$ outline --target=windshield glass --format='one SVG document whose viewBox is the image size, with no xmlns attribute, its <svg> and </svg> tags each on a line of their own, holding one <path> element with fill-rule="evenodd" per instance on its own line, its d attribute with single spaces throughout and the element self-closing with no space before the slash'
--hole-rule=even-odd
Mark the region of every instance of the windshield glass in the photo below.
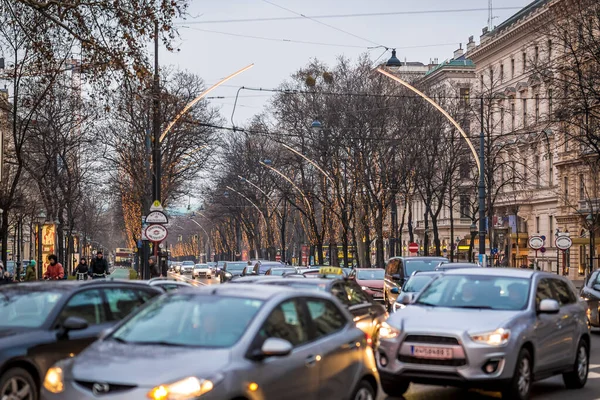
<svg viewBox="0 0 600 400">
<path fill-rule="evenodd" d="M 111 338 L 115 340 L 127 343 L 201 347 L 225 348 L 234 345 L 244 333 L 248 325 L 260 309 L 264 302 L 260 300 L 244 298 L 182 294 L 175 294 L 169 297 L 162 298 L 147 307 L 115 331 Z"/>
<path fill-rule="evenodd" d="M 283 268 L 277 268 L 275 269 L 271 269 L 271 275 L 276 275 L 280 276 L 284 274 L 285 273 L 290 273 L 295 272 L 295 270 L 290 268 L 289 269 Z"/>
<path fill-rule="evenodd" d="M 414 272 L 419 271 L 434 271 L 435 269 L 444 260 L 436 259 L 430 260 L 406 260 L 405 263 L 406 275 L 411 276 Z"/>
<path fill-rule="evenodd" d="M 241 271 L 246 267 L 249 265 L 246 263 L 227 263 L 226 266 L 226 270 L 229 271 Z"/>
<path fill-rule="evenodd" d="M 402 290 L 405 292 L 411 293 L 420 292 L 426 285 L 428 283 L 435 277 L 431 275 L 414 275 L 407 281 Z"/>
<path fill-rule="evenodd" d="M 385 275 L 383 269 L 374 269 L 370 270 L 358 270 L 357 273 L 357 279 L 362 280 L 383 280 Z"/>
<path fill-rule="evenodd" d="M 529 295 L 530 280 L 523 278 L 496 276 L 464 275 L 446 275 L 437 279 L 423 291 L 416 301 L 417 304 L 445 307 L 505 310 L 520 310 L 525 309 Z"/>
<path fill-rule="evenodd" d="M 288 282 L 284 283 L 272 283 L 281 286 L 285 286 L 300 289 L 306 289 L 318 291 L 327 291 L 327 285 L 325 284 L 307 284 L 296 282 Z"/>
<path fill-rule="evenodd" d="M 6 290 L 0 290 L 0 328 L 20 327 L 31 328 L 37 328 L 41 327 L 51 311 L 59 300 L 63 297 L 63 293 L 58 291 L 41 291 L 13 290 L 10 289 Z"/>
</svg>

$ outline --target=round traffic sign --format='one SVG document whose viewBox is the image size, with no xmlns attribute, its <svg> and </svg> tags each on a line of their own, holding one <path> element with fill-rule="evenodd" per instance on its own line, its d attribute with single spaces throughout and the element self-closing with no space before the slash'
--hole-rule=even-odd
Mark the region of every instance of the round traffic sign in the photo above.
<svg viewBox="0 0 600 400">
<path fill-rule="evenodd" d="M 408 248 L 411 253 L 415 253 L 418 252 L 419 248 L 418 244 L 413 242 L 411 243 L 409 243 Z"/>
<path fill-rule="evenodd" d="M 544 240 L 539 236 L 531 236 L 529 239 L 529 247 L 535 250 L 538 250 L 542 248 L 544 244 Z"/>
<path fill-rule="evenodd" d="M 558 236 L 555 241 L 555 244 L 557 248 L 563 251 L 565 251 L 569 249 L 572 245 L 572 241 L 570 237 L 568 236 Z"/>
<path fill-rule="evenodd" d="M 160 242 L 164 240 L 168 236 L 168 232 L 166 228 L 164 226 L 160 225 L 151 225 L 147 227 L 145 232 L 148 239 L 149 240 L 153 242 Z"/>
<path fill-rule="evenodd" d="M 545 253 L 546 252 L 546 248 L 544 247 L 543 246 L 540 250 L 541 253 Z"/>
</svg>

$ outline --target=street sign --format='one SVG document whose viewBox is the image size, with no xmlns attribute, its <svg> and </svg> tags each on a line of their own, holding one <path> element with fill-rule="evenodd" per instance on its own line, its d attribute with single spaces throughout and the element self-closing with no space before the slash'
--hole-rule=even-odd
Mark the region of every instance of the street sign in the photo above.
<svg viewBox="0 0 600 400">
<path fill-rule="evenodd" d="M 150 211 L 162 211 L 164 210 L 159 200 L 155 200 L 150 208 Z"/>
<path fill-rule="evenodd" d="M 161 211 L 151 211 L 146 217 L 146 222 L 150 224 L 166 224 L 168 223 L 168 219 L 166 215 Z"/>
<path fill-rule="evenodd" d="M 164 240 L 168 236 L 168 232 L 166 228 L 164 226 L 155 224 L 156 225 L 151 225 L 147 227 L 145 232 L 148 239 L 149 240 L 153 242 L 160 242 Z"/>
<path fill-rule="evenodd" d="M 419 247 L 417 243 L 412 242 L 411 244 L 410 242 L 408 246 L 409 252 L 413 253 L 417 253 L 419 249 Z"/>
<path fill-rule="evenodd" d="M 535 250 L 537 250 L 541 249 L 544 245 L 544 241 L 541 236 L 531 236 L 529 239 L 529 247 Z"/>
<path fill-rule="evenodd" d="M 545 253 L 546 252 L 546 248 L 544 247 L 543 246 L 540 250 L 540 252 Z"/>
<path fill-rule="evenodd" d="M 568 250 L 572 245 L 572 241 L 570 237 L 568 236 L 561 236 L 563 235 L 556 237 L 555 243 L 556 247 L 561 250 L 564 251 Z"/>
</svg>

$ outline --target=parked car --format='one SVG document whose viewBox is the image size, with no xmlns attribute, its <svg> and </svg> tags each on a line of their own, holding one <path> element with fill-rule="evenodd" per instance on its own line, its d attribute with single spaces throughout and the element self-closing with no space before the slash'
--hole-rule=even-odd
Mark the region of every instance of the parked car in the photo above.
<svg viewBox="0 0 600 400">
<path fill-rule="evenodd" d="M 354 280 L 370 295 L 377 301 L 383 302 L 383 289 L 385 273 L 385 270 L 381 268 L 356 268 L 350 273 L 349 277 Z"/>
<path fill-rule="evenodd" d="M 397 298 L 397 294 L 391 292 L 394 287 L 398 289 L 394 292 L 399 292 L 410 276 L 417 271 L 432 271 L 442 263 L 449 260 L 443 257 L 416 257 L 394 257 L 389 259 L 386 265 L 385 272 L 383 296 L 386 307 L 391 310 Z"/>
<path fill-rule="evenodd" d="M 500 391 L 505 399 L 528 400 L 532 382 L 555 375 L 561 375 L 567 388 L 581 388 L 586 384 L 589 366 L 590 338 L 584 303 L 579 301 L 572 283 L 565 277 L 540 271 L 503 268 L 471 268 L 446 271 L 424 288 L 410 307 L 391 315 L 380 329 L 380 344 L 377 356 L 383 389 L 389 396 L 400 397 L 408 390 L 410 383 L 465 386 Z"/>
<path fill-rule="evenodd" d="M 242 283 L 246 284 L 251 283 L 258 283 L 265 280 L 274 279 L 279 279 L 283 278 L 281 276 L 267 275 L 250 275 L 246 276 L 236 276 L 229 282 L 232 283 Z"/>
<path fill-rule="evenodd" d="M 265 275 L 276 275 L 281 276 L 289 274 L 296 274 L 296 269 L 292 267 L 273 267 L 266 271 Z"/>
<path fill-rule="evenodd" d="M 19 399 L 23 393 L 31 393 L 31 399 L 38 398 L 39 386 L 48 368 L 60 359 L 69 357 L 80 352 L 97 338 L 102 331 L 113 326 L 128 315 L 135 309 L 164 292 L 143 282 L 92 280 L 94 281 L 36 282 L 0 286 L 0 394 L 2 399 Z"/>
<path fill-rule="evenodd" d="M 165 292 L 168 292 L 195 287 L 195 286 L 183 281 L 176 280 L 163 278 L 159 278 L 155 280 L 149 281 L 149 285 L 153 287 L 159 288 Z"/>
<path fill-rule="evenodd" d="M 274 268 L 281 268 L 286 266 L 282 263 L 277 261 L 258 261 L 257 263 L 253 264 L 254 266 L 254 273 L 260 275 L 264 275 L 269 269 Z"/>
<path fill-rule="evenodd" d="M 176 273 L 180 273 L 181 272 L 181 268 L 182 264 L 181 262 L 175 262 L 174 265 L 174 270 Z"/>
<path fill-rule="evenodd" d="M 194 278 L 205 279 L 211 279 L 212 277 L 212 272 L 210 268 L 207 264 L 196 264 L 194 267 L 193 272 L 193 276 Z"/>
<path fill-rule="evenodd" d="M 193 272 L 195 264 L 193 261 L 183 261 L 179 272 L 181 274 L 186 274 L 193 275 Z"/>
<path fill-rule="evenodd" d="M 587 316 L 590 326 L 596 328 L 600 328 L 600 270 L 596 270 L 591 274 L 589 279 L 580 291 L 580 296 L 587 304 Z"/>
<path fill-rule="evenodd" d="M 45 376 L 41 400 L 73 400 L 96 399 L 98 395 L 130 400 L 192 398 L 221 399 L 280 399 L 284 393 L 287 400 L 324 399 L 376 399 L 379 381 L 373 353 L 365 334 L 356 328 L 349 313 L 329 295 L 308 290 L 291 290 L 263 285 L 248 285 L 241 291 L 238 285 L 218 285 L 197 290 L 173 293 L 162 297 L 103 337 L 78 356 L 61 361 L 52 367 Z M 149 374 L 149 362 L 159 356 L 161 362 L 153 363 Z"/>
<path fill-rule="evenodd" d="M 260 284 L 285 286 L 303 290 L 310 289 L 330 293 L 344 305 L 352 315 L 356 325 L 372 338 L 373 343 L 377 343 L 378 334 L 379 328 L 388 316 L 385 310 L 380 304 L 375 303 L 371 297 L 353 280 L 344 278 L 324 279 L 285 278 L 283 279 L 273 279 L 256 281 Z"/>
</svg>

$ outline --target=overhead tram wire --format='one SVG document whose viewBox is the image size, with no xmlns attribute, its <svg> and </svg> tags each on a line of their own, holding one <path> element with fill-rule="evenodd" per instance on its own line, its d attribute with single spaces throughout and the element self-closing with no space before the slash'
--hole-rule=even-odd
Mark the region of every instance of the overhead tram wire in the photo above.
<svg viewBox="0 0 600 400">
<path fill-rule="evenodd" d="M 403 11 L 387 12 L 365 13 L 343 14 L 316 15 L 308 16 L 284 17 L 270 17 L 256 18 L 234 19 L 211 20 L 199 21 L 190 21 L 175 23 L 176 25 L 195 24 L 237 23 L 252 22 L 263 22 L 280 21 L 299 20 L 307 18 L 314 19 L 334 19 L 366 17 L 376 17 L 400 15 L 419 15 L 453 13 L 476 12 L 484 11 L 488 12 L 489 8 L 475 8 L 453 9 L 429 10 Z M 523 7 L 494 7 L 494 10 L 519 10 Z"/>
</svg>

